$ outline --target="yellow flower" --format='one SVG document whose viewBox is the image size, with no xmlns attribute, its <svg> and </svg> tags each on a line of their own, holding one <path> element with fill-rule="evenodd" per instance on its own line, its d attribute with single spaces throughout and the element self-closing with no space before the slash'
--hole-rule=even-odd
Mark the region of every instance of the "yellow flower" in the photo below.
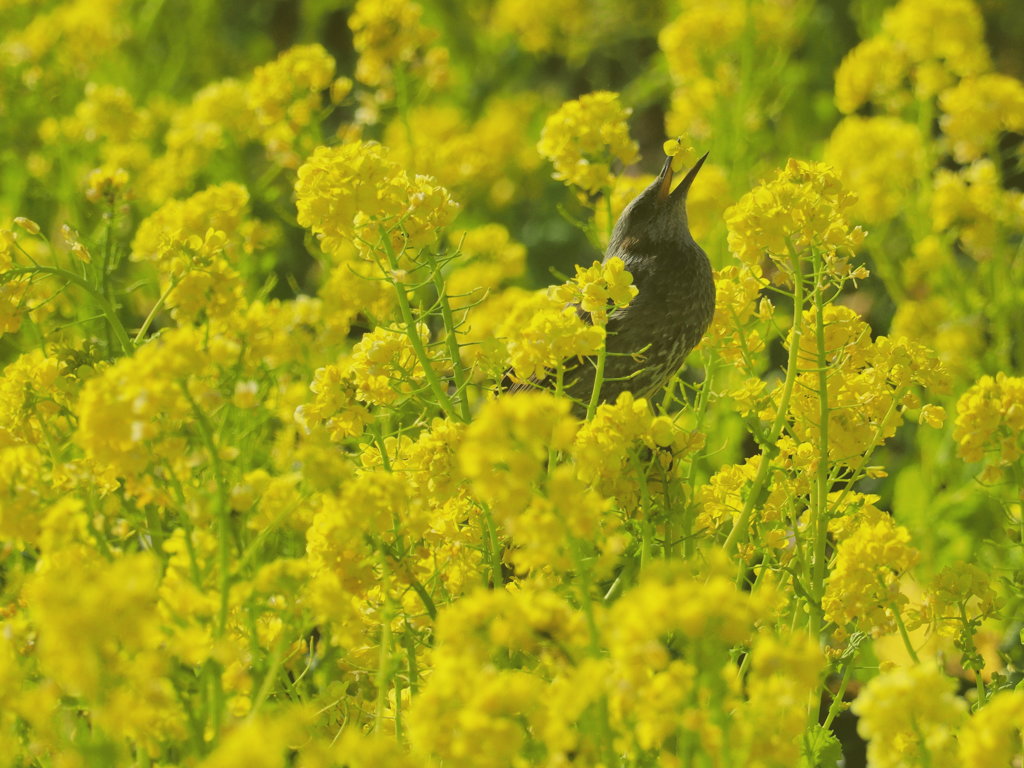
<svg viewBox="0 0 1024 768">
<path fill-rule="evenodd" d="M 492 11 L 488 26 L 498 35 L 513 36 L 520 47 L 532 53 L 555 53 L 572 58 L 588 50 L 593 32 L 594 19 L 586 3 L 581 0 L 554 0 L 540 4 L 525 0 L 497 0 Z"/>
<path fill-rule="evenodd" d="M 498 288 L 504 281 L 521 276 L 526 266 L 526 248 L 512 239 L 507 229 L 499 224 L 488 224 L 462 232 L 456 232 L 449 235 L 450 242 L 459 248 L 461 258 L 452 263 L 453 268 L 446 281 L 446 288 L 454 309 L 467 307 L 483 299 L 487 292 Z"/>
<path fill-rule="evenodd" d="M 880 33 L 860 43 L 845 57 L 836 73 L 836 104 L 843 114 L 854 113 L 863 103 L 873 103 L 891 112 L 898 112 L 911 101 L 912 95 L 905 86 L 908 78 L 915 98 L 929 100 L 953 83 L 954 78 L 980 74 L 990 67 L 981 14 L 972 0 L 902 0 L 884 12 Z"/>
<path fill-rule="evenodd" d="M 295 46 L 281 53 L 276 60 L 256 68 L 245 89 L 246 107 L 255 122 L 257 134 L 273 159 L 280 165 L 290 168 L 297 167 L 301 159 L 296 142 L 302 130 L 318 119 L 323 108 L 323 92 L 331 86 L 335 72 L 335 60 L 320 44 Z"/>
<path fill-rule="evenodd" d="M 572 450 L 572 454 L 580 479 L 592 483 L 603 477 L 613 477 L 622 471 L 622 465 L 636 440 L 647 436 L 652 424 L 653 416 L 645 399 L 634 399 L 631 392 L 622 392 L 614 404 L 606 403 L 599 405 L 593 419 L 583 425 L 577 435 Z"/>
<path fill-rule="evenodd" d="M 841 629 L 851 623 L 877 637 L 897 631 L 895 613 L 907 604 L 907 597 L 900 592 L 900 578 L 917 561 L 920 554 L 910 544 L 910 535 L 906 528 L 896 525 L 889 516 L 883 516 L 874 521 L 865 519 L 843 538 L 837 546 L 836 562 L 826 582 L 822 604 L 826 620 L 835 622 Z"/>
<path fill-rule="evenodd" d="M 753 90 L 748 79 L 759 74 L 744 72 L 746 57 L 752 55 L 765 64 L 765 73 L 782 65 L 800 38 L 808 6 L 805 0 L 720 0 L 714 3 L 688 2 L 679 3 L 679 13 L 658 33 L 658 44 L 666 59 L 673 86 L 670 109 L 665 119 L 669 135 L 685 134 L 695 141 L 706 141 L 711 137 L 715 114 L 736 110 L 744 130 L 752 134 L 763 127 L 768 105 L 777 92 L 770 76 L 762 79 Z M 752 98 L 752 90 L 759 92 L 758 98 Z M 740 97 L 741 87 L 747 88 Z"/>
<path fill-rule="evenodd" d="M 861 42 L 844 57 L 835 75 L 835 104 L 842 114 L 852 114 L 863 104 L 868 102 L 894 106 L 899 103 L 896 98 L 905 77 L 907 65 L 904 52 L 888 37 L 876 36 Z"/>
<path fill-rule="evenodd" d="M 521 511 L 528 504 L 541 475 L 546 468 L 549 450 L 565 450 L 569 448 L 578 428 L 578 421 L 568 414 L 571 404 L 569 400 L 538 391 L 522 393 L 489 401 L 484 404 L 467 430 L 465 439 L 459 450 L 459 464 L 477 497 L 498 512 L 511 515 Z"/>
<path fill-rule="evenodd" d="M 630 138 L 627 120 L 632 111 L 620 104 L 618 94 L 606 91 L 597 91 L 565 103 L 546 120 L 537 148 L 540 154 L 552 161 L 555 171 L 552 177 L 578 189 L 585 194 L 593 194 L 612 188 L 611 164 L 616 161 L 629 166 L 639 160 L 638 145 Z"/>
<path fill-rule="evenodd" d="M 996 149 L 996 141 L 1002 132 L 1021 132 L 1024 128 L 1024 84 L 1012 77 L 996 73 L 990 73 L 961 80 L 957 85 L 941 93 L 939 101 L 943 114 L 939 121 L 942 130 L 952 143 L 953 154 L 958 163 L 969 163 Z"/>
<path fill-rule="evenodd" d="M 393 249 L 400 255 L 407 247 L 421 248 L 435 241 L 437 231 L 452 221 L 458 208 L 445 189 L 436 185 L 430 177 L 418 176 L 411 179 L 390 157 L 386 147 L 372 142 L 351 142 L 333 147 L 320 146 L 299 169 L 295 187 L 299 224 L 309 229 L 317 236 L 325 253 L 331 255 L 346 254 L 352 243 L 374 249 L 387 236 Z"/>
<path fill-rule="evenodd" d="M 139 348 L 132 357 L 123 358 L 86 384 L 77 405 L 78 427 L 75 439 L 84 451 L 86 459 L 98 472 L 110 472 L 125 480 L 128 493 L 156 503 L 166 503 L 170 492 L 145 472 L 152 464 L 166 461 L 191 478 L 195 467 L 185 468 L 187 454 L 182 450 L 187 438 L 183 432 L 185 424 L 194 424 L 195 414 L 186 392 L 198 402 L 211 394 L 211 352 L 200 331 L 188 326 L 166 332 Z"/>
<path fill-rule="evenodd" d="M 1024 692 L 1017 690 L 1003 690 L 998 692 L 961 727 L 957 735 L 960 764 L 966 768 L 1001 768 L 1014 762 L 1021 752 L 1021 732 L 1024 727 Z"/>
<path fill-rule="evenodd" d="M 983 376 L 959 398 L 956 407 L 954 438 L 958 445 L 958 455 L 966 461 L 971 462 L 985 461 L 998 468 L 1016 462 L 1024 453 L 1024 378 L 1008 376 L 1000 371 L 995 377 Z"/>
<path fill-rule="evenodd" d="M 932 225 L 935 232 L 942 233 L 950 229 L 957 229 L 963 247 L 975 260 L 983 261 L 991 259 L 998 254 L 1008 233 L 1024 232 L 1024 193 L 1003 187 L 999 170 L 991 159 L 982 159 L 956 172 L 940 168 L 934 175 L 932 202 Z"/>
<path fill-rule="evenodd" d="M 789 247 L 799 254 L 812 247 L 836 258 L 830 268 L 834 274 L 843 275 L 844 254 L 856 249 L 865 238 L 862 230 L 849 224 L 846 211 L 857 199 L 845 189 L 835 173 L 827 164 L 791 160 L 772 179 L 756 187 L 725 213 L 730 250 L 749 266 L 759 266 L 765 254 L 792 280 Z"/>
<path fill-rule="evenodd" d="M 825 659 L 817 640 L 803 633 L 781 638 L 765 633 L 757 636 L 751 651 L 751 666 L 747 681 L 747 699 L 736 713 L 735 721 L 739 724 L 741 748 L 746 751 L 747 759 L 741 764 L 755 768 L 766 766 L 784 768 L 800 764 L 801 741 L 806 725 L 806 704 L 810 696 L 816 696 L 822 671 L 825 667 Z"/>
<path fill-rule="evenodd" d="M 416 355 L 411 341 L 405 332 L 386 328 L 377 328 L 360 339 L 344 363 L 345 370 L 355 385 L 357 398 L 367 403 L 378 405 L 391 405 L 425 385 L 426 375 Z M 429 342 L 429 330 L 421 323 L 416 330 L 425 348 Z"/>
<path fill-rule="evenodd" d="M 912 768 L 924 764 L 937 768 L 952 768 L 957 765 L 954 733 L 966 716 L 966 701 L 955 694 L 955 681 L 930 664 L 922 664 L 907 669 L 899 668 L 879 674 L 868 683 L 852 705 L 852 710 L 858 717 L 858 733 L 868 741 L 868 764 L 876 768 Z"/>
<path fill-rule="evenodd" d="M 434 756 L 453 768 L 498 768 L 518 763 L 528 743 L 534 751 L 538 750 L 534 734 L 544 727 L 545 699 L 551 677 L 571 669 L 566 660 L 581 657 L 586 639 L 584 615 L 552 592 L 539 590 L 508 591 L 476 591 L 448 607 L 438 616 L 432 671 L 413 703 L 409 716 L 409 739 L 417 753 Z"/>
<path fill-rule="evenodd" d="M 539 379 L 559 367 L 564 367 L 565 361 L 596 353 L 604 342 L 605 334 L 603 327 L 586 323 L 579 317 L 576 309 L 549 295 L 542 295 L 536 302 L 526 301 L 519 303 L 498 327 L 498 334 L 506 337 L 508 360 L 517 378 L 525 380 L 535 377 Z"/>
<path fill-rule="evenodd" d="M 926 158 L 924 142 L 917 126 L 894 117 L 883 116 L 867 118 L 852 116 L 843 119 L 836 127 L 825 149 L 825 159 L 834 166 L 838 174 L 857 199 L 849 212 L 853 218 L 869 223 L 878 223 L 891 219 L 902 212 L 912 191 L 924 175 Z"/>
<path fill-rule="evenodd" d="M 132 243 L 131 260 L 152 262 L 159 272 L 161 285 L 166 291 L 173 283 L 173 289 L 168 294 L 167 303 L 174 311 L 175 318 L 185 321 L 195 321 L 202 313 L 207 317 L 226 317 L 244 306 L 243 281 L 235 266 L 249 245 L 245 235 L 253 231 L 245 220 L 249 199 L 248 191 L 239 184 L 227 183 L 208 188 L 184 200 L 170 200 L 141 222 Z"/>
<path fill-rule="evenodd" d="M 609 310 L 627 307 L 639 290 L 632 284 L 633 279 L 620 258 L 614 257 L 603 263 L 595 261 L 590 268 L 576 267 L 576 276 L 567 282 L 550 290 L 552 297 L 561 302 L 575 304 L 590 314 L 594 324 L 601 327 L 606 325 Z"/>
<path fill-rule="evenodd" d="M 432 176 L 461 198 L 480 200 L 482 196 L 494 207 L 507 206 L 521 190 L 522 185 L 531 183 L 534 177 L 533 171 L 542 161 L 527 133 L 520 129 L 523 124 L 533 119 L 539 100 L 535 94 L 496 95 L 483 105 L 478 119 L 471 123 L 464 111 L 452 105 L 425 104 L 412 107 L 404 118 L 396 118 L 386 126 L 383 142 L 391 149 L 392 157 L 404 168 L 416 168 L 417 172 Z"/>
<path fill-rule="evenodd" d="M 366 426 L 372 419 L 369 410 L 362 404 L 356 401 L 356 384 L 351 372 L 345 372 L 338 365 L 328 365 L 316 370 L 310 389 L 315 395 L 313 402 L 299 407 L 295 415 L 296 419 L 307 431 L 312 424 L 325 426 L 332 440 L 339 441 L 349 437 L 356 437 L 362 434 Z"/>
<path fill-rule="evenodd" d="M 428 86 L 437 87 L 447 78 L 447 50 L 440 47 L 428 48 L 438 34 L 421 23 L 423 8 L 411 0 L 358 0 L 348 22 L 353 34 L 353 45 L 359 56 L 355 72 L 356 79 L 365 84 L 380 88 L 391 98 L 395 84 L 395 72 L 404 70 L 409 74 L 421 77 Z"/>
</svg>

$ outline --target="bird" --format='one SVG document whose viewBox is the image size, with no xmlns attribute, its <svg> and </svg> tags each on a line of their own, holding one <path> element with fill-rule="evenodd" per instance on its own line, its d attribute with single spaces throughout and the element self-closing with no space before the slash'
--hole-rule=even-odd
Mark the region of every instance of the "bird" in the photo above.
<svg viewBox="0 0 1024 768">
<path fill-rule="evenodd" d="M 629 391 L 637 398 L 654 396 L 675 375 L 708 329 L 714 315 L 716 294 L 713 272 L 706 252 L 695 242 L 688 225 L 686 202 L 689 189 L 708 156 L 706 152 L 673 190 L 672 156 L 668 158 L 656 179 L 626 206 L 614 226 L 603 261 L 620 258 L 631 275 L 638 292 L 628 306 L 610 312 L 606 327 L 606 360 L 598 402 L 615 402 L 621 393 Z M 585 415 L 594 384 L 596 360 L 589 356 L 565 375 L 564 390 L 573 400 L 576 415 Z M 520 391 L 549 383 L 532 381 L 514 383 L 508 391 Z M 578 314 L 586 322 L 592 322 L 589 313 L 577 307 Z"/>
</svg>

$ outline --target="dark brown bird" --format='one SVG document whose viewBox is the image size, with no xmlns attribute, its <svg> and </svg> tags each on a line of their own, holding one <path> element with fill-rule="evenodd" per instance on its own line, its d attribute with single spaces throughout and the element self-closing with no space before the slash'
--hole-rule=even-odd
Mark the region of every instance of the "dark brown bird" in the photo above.
<svg viewBox="0 0 1024 768">
<path fill-rule="evenodd" d="M 606 342 L 607 355 L 600 397 L 601 402 L 614 402 L 622 391 L 630 391 L 637 397 L 649 397 L 658 392 L 677 371 L 706 332 L 715 310 L 715 287 L 710 263 L 704 250 L 694 241 L 688 226 L 686 207 L 687 194 L 707 155 L 702 156 L 673 191 L 672 158 L 667 159 L 659 176 L 624 209 L 614 229 L 603 261 L 618 256 L 633 277 L 638 293 L 627 307 L 609 314 Z M 584 414 L 593 389 L 596 361 L 588 357 L 566 375 L 565 391 L 577 402 L 577 414 Z M 518 384 L 511 391 L 529 388 L 531 384 Z M 581 316 L 589 322 L 589 313 L 579 310 Z"/>
</svg>

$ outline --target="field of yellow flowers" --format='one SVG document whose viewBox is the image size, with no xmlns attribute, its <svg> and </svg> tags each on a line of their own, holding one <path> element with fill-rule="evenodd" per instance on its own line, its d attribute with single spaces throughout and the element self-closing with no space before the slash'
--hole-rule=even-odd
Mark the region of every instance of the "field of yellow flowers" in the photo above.
<svg viewBox="0 0 1024 768">
<path fill-rule="evenodd" d="M 1010 768 L 1024 760 L 1024 68 L 1024 11 L 1016 0 L 251 0 L 0 0 L 0 768 L 146 766 L 285 768 L 833 768 Z M 689 197 L 689 225 L 716 267 L 717 309 L 711 328 L 684 368 L 654 397 L 571 403 L 563 377 L 603 356 L 606 312 L 632 300 L 629 273 L 597 264 L 617 216 L 671 153 L 685 167 L 711 151 Z M 500 396 L 504 376 L 556 383 Z M 596 321 L 585 325 L 566 301 L 582 302 Z"/>
</svg>

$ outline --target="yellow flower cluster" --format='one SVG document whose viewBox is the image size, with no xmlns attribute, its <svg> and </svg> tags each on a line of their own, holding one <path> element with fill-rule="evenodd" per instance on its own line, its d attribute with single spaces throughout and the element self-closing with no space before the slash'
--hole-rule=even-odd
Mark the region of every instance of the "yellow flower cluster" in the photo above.
<svg viewBox="0 0 1024 768">
<path fill-rule="evenodd" d="M 845 189 L 834 171 L 826 164 L 805 162 L 791 159 L 783 170 L 742 197 L 739 202 L 725 212 L 730 250 L 745 263 L 752 266 L 760 265 L 765 255 L 792 280 L 793 274 L 792 257 L 809 249 L 816 249 L 835 258 L 830 270 L 839 277 L 847 273 L 844 252 L 855 250 L 864 240 L 864 231 L 849 224 L 847 210 L 855 203 L 856 197 Z"/>
<path fill-rule="evenodd" d="M 798 355 L 803 369 L 789 405 L 794 422 L 794 436 L 800 441 L 820 444 L 820 398 L 826 398 L 828 405 L 828 448 L 831 460 L 843 464 L 851 462 L 892 436 L 902 421 L 900 407 L 916 407 L 920 403 L 909 390 L 916 385 L 938 393 L 948 386 L 948 375 L 930 350 L 906 338 L 880 337 L 872 341 L 868 324 L 848 307 L 832 305 L 825 308 L 822 316 L 823 355 L 820 359 L 816 334 L 809 331 L 800 335 Z M 816 369 L 822 361 L 830 366 L 830 376 L 823 393 Z M 804 328 L 816 326 L 817 309 L 804 312 Z"/>
<path fill-rule="evenodd" d="M 512 239 L 508 230 L 500 224 L 488 224 L 462 232 L 453 233 L 449 239 L 452 245 L 459 249 L 460 256 L 446 282 L 447 290 L 454 308 L 469 307 L 484 299 L 490 291 L 498 289 L 504 282 L 521 276 L 526 267 L 526 248 Z"/>
<path fill-rule="evenodd" d="M 609 190 L 613 185 L 612 164 L 618 162 L 624 165 L 631 165 L 639 160 L 638 145 L 630 138 L 627 120 L 632 111 L 622 106 L 618 94 L 606 91 L 597 91 L 565 103 L 546 120 L 537 147 L 539 153 L 551 161 L 555 170 L 553 177 L 572 187 L 576 187 L 586 196 Z"/>
<path fill-rule="evenodd" d="M 565 52 L 571 57 L 585 52 L 595 20 L 586 3 L 581 0 L 556 0 L 542 4 L 533 3 L 528 0 L 497 0 L 491 12 L 488 25 L 496 34 L 504 36 L 515 36 L 522 48 L 532 53 Z"/>
<path fill-rule="evenodd" d="M 959 455 L 967 462 L 986 461 L 988 478 L 995 479 L 1002 475 L 1002 470 L 1016 463 L 1024 453 L 1024 378 L 999 373 L 995 376 L 983 376 L 959 398 L 957 402 L 954 437 L 957 443 Z"/>
<path fill-rule="evenodd" d="M 547 720 L 553 715 L 557 722 L 570 718 L 575 707 L 559 712 L 545 705 L 556 684 L 548 682 L 557 675 L 573 673 L 566 660 L 579 657 L 586 645 L 586 631 L 582 615 L 554 593 L 542 589 L 516 592 L 474 592 L 439 615 L 432 673 L 410 712 L 410 740 L 415 750 L 458 768 L 498 768 L 513 763 L 526 745 L 541 748 L 535 737 L 556 724 Z"/>
<path fill-rule="evenodd" d="M 378 328 L 364 336 L 355 345 L 345 367 L 356 388 L 356 397 L 367 403 L 377 405 L 387 405 L 395 403 L 398 398 L 406 396 L 425 385 L 425 374 L 407 333 L 385 328 Z M 416 330 L 424 347 L 429 341 L 429 332 L 425 325 L 420 324 Z"/>
<path fill-rule="evenodd" d="M 842 120 L 833 132 L 825 149 L 825 158 L 834 168 L 846 187 L 857 197 L 850 209 L 850 217 L 870 224 L 881 223 L 894 218 L 903 210 L 911 193 L 924 174 L 926 157 L 925 146 L 918 127 L 891 116 L 866 117 L 850 116 Z"/>
<path fill-rule="evenodd" d="M 529 120 L 536 107 L 536 99 L 528 94 L 512 98 L 496 98 L 488 101 L 477 120 L 470 122 L 462 111 L 450 105 L 423 105 L 410 108 L 405 115 L 388 123 L 383 139 L 392 152 L 392 158 L 402 166 L 432 176 L 458 196 L 485 196 L 487 202 L 497 208 L 506 207 L 529 181 L 525 178 L 543 162 L 520 127 Z"/>
<path fill-rule="evenodd" d="M 235 265 L 244 252 L 252 251 L 263 235 L 257 222 L 245 220 L 249 199 L 248 191 L 236 182 L 206 188 L 185 200 L 170 200 L 142 222 L 132 242 L 131 260 L 152 262 L 158 270 L 161 290 L 167 292 L 166 302 L 178 319 L 189 323 L 204 314 L 208 317 L 226 317 L 244 305 L 241 277 Z"/>
<path fill-rule="evenodd" d="M 650 448 L 671 448 L 676 451 L 699 447 L 702 441 L 702 436 L 684 431 L 667 416 L 653 416 L 645 398 L 634 399 L 631 392 L 622 392 L 614 404 L 606 403 L 599 405 L 593 418 L 584 424 L 577 435 L 571 451 L 580 478 L 588 483 L 615 480 L 624 469 L 623 465 L 638 440 Z"/>
<path fill-rule="evenodd" d="M 966 702 L 955 694 L 955 682 L 932 664 L 923 664 L 907 668 L 900 668 L 885 672 L 870 681 L 854 702 L 852 710 L 858 717 L 858 733 L 868 741 L 868 763 L 879 768 L 907 768 L 924 764 L 939 768 L 957 766 L 955 732 L 966 716 Z"/>
<path fill-rule="evenodd" d="M 570 402 L 544 392 L 526 392 L 514 397 L 502 398 L 486 403 L 468 429 L 465 440 L 459 452 L 459 461 L 462 472 L 470 481 L 475 495 L 500 514 L 516 514 L 528 504 L 534 488 L 547 464 L 549 451 L 568 450 L 578 429 L 578 422 L 569 414 Z"/>
<path fill-rule="evenodd" d="M 971 0 L 893 0 L 886 11 L 858 4 L 856 25 L 879 30 L 846 56 L 827 42 L 851 39 L 853 19 L 819 12 L 812 0 L 681 0 L 677 3 L 371 0 L 310 5 L 294 27 L 290 3 L 125 3 L 120 0 L 0 0 L 0 765 L 516 768 L 834 765 L 838 718 L 852 699 L 875 766 L 989 766 L 1019 762 L 1024 700 L 1013 688 L 1024 472 L 1024 330 L 1020 326 L 1024 194 L 1017 188 L 1015 135 L 1024 132 L 1024 89 L 984 44 L 980 5 Z M 595 261 L 622 211 L 655 177 L 636 168 L 641 148 L 669 155 L 677 175 L 709 148 L 712 153 L 687 195 L 687 223 L 715 269 L 717 307 L 698 356 L 651 399 L 610 390 L 605 330 L 640 307 L 628 260 Z M 535 281 L 576 261 L 575 277 L 542 291 Z M 585 418 L 577 386 L 604 375 Z M 657 93 L 670 97 L 666 114 L 649 106 Z"/>
<path fill-rule="evenodd" d="M 740 764 L 781 765 L 786 756 L 797 750 L 796 734 L 787 727 L 774 736 L 784 747 L 782 755 L 756 756 L 755 717 L 768 716 L 767 690 L 754 686 L 747 701 L 737 689 L 735 673 L 723 651 L 730 645 L 756 636 L 756 627 L 769 619 L 776 607 L 777 594 L 766 585 L 753 594 L 737 590 L 723 560 L 715 558 L 697 574 L 683 567 L 655 567 L 608 612 L 605 628 L 609 655 L 607 682 L 611 721 L 624 731 L 634 730 L 640 750 L 662 750 L 675 739 L 692 738 L 721 754 L 729 754 Z M 801 688 L 804 681 L 817 679 L 820 652 L 802 655 L 803 644 L 793 650 L 802 656 L 803 672 L 789 681 L 792 688 Z M 768 639 L 756 641 L 758 665 L 773 666 L 781 654 Z M 739 708 L 752 718 L 720 719 L 709 716 L 709 707 Z M 806 700 L 806 689 L 790 694 Z M 764 758 L 766 763 L 750 762 Z"/>
<path fill-rule="evenodd" d="M 275 61 L 257 68 L 246 86 L 245 93 L 247 107 L 254 119 L 261 141 L 282 166 L 296 168 L 301 158 L 296 152 L 295 141 L 300 132 L 314 122 L 323 108 L 323 94 L 331 86 L 335 72 L 335 60 L 320 44 L 293 47 L 282 53 Z"/>
<path fill-rule="evenodd" d="M 1005 235 L 1024 232 L 1024 193 L 1014 189 L 1007 189 L 1000 180 L 1000 172 L 994 161 L 985 158 L 957 171 L 942 168 L 934 174 L 931 207 L 932 226 L 936 232 L 956 230 L 965 251 L 975 259 L 981 261 L 991 260 Z"/>
<path fill-rule="evenodd" d="M 409 88 L 407 79 L 414 76 L 435 88 L 443 84 L 448 74 L 448 51 L 440 46 L 431 46 L 437 34 L 421 23 L 423 8 L 410 0 L 358 0 L 348 22 L 353 34 L 353 44 L 359 56 L 354 76 L 361 82 L 380 89 L 393 97 L 395 88 Z"/>
<path fill-rule="evenodd" d="M 249 110 L 247 86 L 242 80 L 231 78 L 208 84 L 197 92 L 189 103 L 171 113 L 164 139 L 166 151 L 152 160 L 143 170 L 139 191 L 150 203 L 159 204 L 186 188 L 212 158 L 232 144 L 243 145 L 255 132 L 253 117 Z"/>
<path fill-rule="evenodd" d="M 614 257 L 603 263 L 595 261 L 590 267 L 584 268 L 577 265 L 575 277 L 563 284 L 552 289 L 551 296 L 556 300 L 576 305 L 589 314 L 594 325 L 606 327 L 609 310 L 625 308 L 638 293 L 638 289 L 632 285 L 633 279 L 620 258 Z"/>
<path fill-rule="evenodd" d="M 369 142 L 351 142 L 333 147 L 319 147 L 298 170 L 298 180 L 295 188 L 299 223 L 317 236 L 324 252 L 330 255 L 344 254 L 351 243 L 373 250 L 385 242 L 399 254 L 407 248 L 419 249 L 436 242 L 438 230 L 454 220 L 458 207 L 445 189 L 436 185 L 431 178 L 423 176 L 410 177 L 389 156 L 388 150 L 382 145 Z"/>
<path fill-rule="evenodd" d="M 893 112 L 899 112 L 913 98 L 904 85 L 909 78 L 914 97 L 929 100 L 953 83 L 954 79 L 983 73 L 991 66 L 984 40 L 982 14 L 971 0 L 901 0 L 883 13 L 881 32 L 856 46 L 844 59 L 836 73 L 835 102 L 842 113 L 850 114 L 866 103 L 872 103 Z"/>
<path fill-rule="evenodd" d="M 340 441 L 348 437 L 355 437 L 361 434 L 371 419 L 369 411 L 361 404 L 356 401 L 356 386 L 351 377 L 345 374 L 339 366 L 331 365 L 317 369 L 310 387 L 315 396 L 313 401 L 296 409 L 295 420 L 308 432 L 312 425 L 325 427 L 333 440 Z"/>
<path fill-rule="evenodd" d="M 915 563 L 920 555 L 910 544 L 910 533 L 906 528 L 895 524 L 889 516 L 867 517 L 841 538 L 837 548 L 836 563 L 827 581 L 822 606 L 826 619 L 834 622 L 841 628 L 853 624 L 858 629 L 876 636 L 896 631 L 899 614 L 909 600 L 900 590 L 901 577 Z"/>
<path fill-rule="evenodd" d="M 1004 132 L 1021 132 L 1024 128 L 1024 84 L 1012 77 L 996 73 L 989 73 L 975 77 L 962 79 L 956 86 L 940 93 L 939 103 L 943 112 L 940 123 L 943 132 L 951 142 L 953 155 L 958 162 L 967 163 L 977 160 L 993 149 L 1000 134 Z"/>
<path fill-rule="evenodd" d="M 678 15 L 659 31 L 658 44 L 665 57 L 674 87 L 666 123 L 667 133 L 676 135 L 683 134 L 704 142 L 713 136 L 711 116 L 718 110 L 737 110 L 736 119 L 744 132 L 754 132 L 763 126 L 768 106 L 749 98 L 753 92 L 761 90 L 761 83 L 754 87 L 747 79 L 752 74 L 744 63 L 744 55 L 756 55 L 765 74 L 774 70 L 777 63 L 785 60 L 802 35 L 802 23 L 807 4 L 802 0 L 727 0 L 712 4 L 689 1 L 680 3 Z M 770 76 L 763 85 L 770 91 Z"/>
<path fill-rule="evenodd" d="M 984 707 L 973 714 L 968 722 L 958 731 L 957 738 L 960 763 L 965 768 L 991 768 L 1011 764 L 1020 754 L 1021 732 L 1024 728 L 1024 692 L 1014 690 L 1000 692 L 994 695 Z"/>
<path fill-rule="evenodd" d="M 501 321 L 498 333 L 506 338 L 507 359 L 517 377 L 522 380 L 543 379 L 549 372 L 567 369 L 566 361 L 596 353 L 604 344 L 605 332 L 603 327 L 586 323 L 575 308 L 545 292 L 519 303 Z"/>
</svg>

